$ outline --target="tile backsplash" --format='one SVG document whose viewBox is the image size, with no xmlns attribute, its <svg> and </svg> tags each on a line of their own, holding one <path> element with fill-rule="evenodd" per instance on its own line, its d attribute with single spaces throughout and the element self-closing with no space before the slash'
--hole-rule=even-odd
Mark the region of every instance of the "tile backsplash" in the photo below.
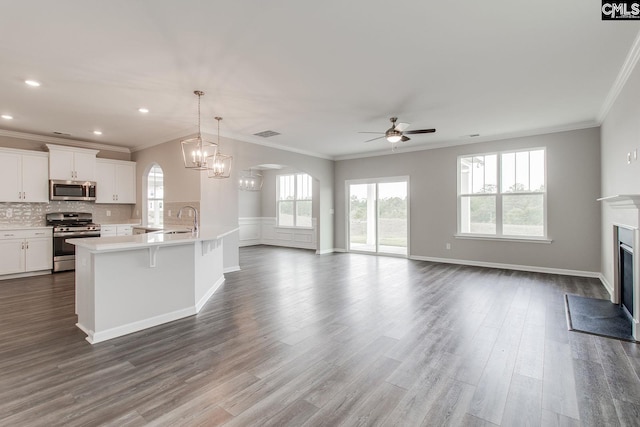
<svg viewBox="0 0 640 427">
<path fill-rule="evenodd" d="M 193 214 L 192 210 L 185 210 L 181 219 L 176 218 L 180 208 L 181 208 L 187 205 L 193 206 L 200 213 L 200 201 L 195 201 L 191 202 L 164 202 L 164 213 L 163 218 L 164 224 L 164 228 L 189 228 L 193 227 L 194 217 L 189 215 L 189 213 Z"/>
<path fill-rule="evenodd" d="M 111 204 L 98 204 L 86 202 L 70 201 L 52 201 L 49 203 L 0 203 L 0 227 L 25 226 L 46 226 L 46 214 L 52 212 L 89 212 L 93 214 L 93 221 L 96 223 L 110 223 L 129 222 L 132 217 L 133 205 Z M 110 216 L 106 215 L 110 212 Z"/>
</svg>

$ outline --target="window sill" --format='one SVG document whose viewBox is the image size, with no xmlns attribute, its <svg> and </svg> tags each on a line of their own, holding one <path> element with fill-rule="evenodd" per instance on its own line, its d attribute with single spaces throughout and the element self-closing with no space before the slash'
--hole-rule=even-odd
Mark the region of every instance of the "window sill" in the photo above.
<svg viewBox="0 0 640 427">
<path fill-rule="evenodd" d="M 462 234 L 455 234 L 454 237 L 458 239 L 480 240 L 495 241 L 519 242 L 524 243 L 534 243 L 551 244 L 554 240 L 542 237 L 507 237 L 484 235 Z"/>
<path fill-rule="evenodd" d="M 302 230 L 312 230 L 315 228 L 311 227 L 307 227 L 289 226 L 277 226 L 274 228 L 279 229 L 283 229 Z"/>
</svg>

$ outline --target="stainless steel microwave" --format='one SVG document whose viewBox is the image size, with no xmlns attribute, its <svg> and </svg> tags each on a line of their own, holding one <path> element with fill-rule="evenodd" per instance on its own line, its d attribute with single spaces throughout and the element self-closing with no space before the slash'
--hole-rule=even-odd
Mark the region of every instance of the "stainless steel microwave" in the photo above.
<svg viewBox="0 0 640 427">
<path fill-rule="evenodd" d="M 50 180 L 49 196 L 50 200 L 81 201 L 96 201 L 96 183 L 92 181 L 74 181 L 54 180 Z"/>
</svg>

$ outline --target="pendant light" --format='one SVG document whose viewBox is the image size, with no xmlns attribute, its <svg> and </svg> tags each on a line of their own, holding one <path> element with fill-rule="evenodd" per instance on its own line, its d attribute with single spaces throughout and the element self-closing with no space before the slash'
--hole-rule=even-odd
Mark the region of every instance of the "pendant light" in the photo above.
<svg viewBox="0 0 640 427">
<path fill-rule="evenodd" d="M 249 171 L 243 171 L 240 178 L 239 183 L 239 189 L 245 191 L 260 191 L 262 187 L 263 183 L 263 179 L 262 175 L 258 173 L 254 173 L 252 169 L 249 169 Z"/>
<path fill-rule="evenodd" d="M 203 139 L 201 132 L 200 117 L 200 100 L 204 93 L 204 92 L 197 90 L 193 93 L 198 96 L 198 133 L 196 137 L 183 140 L 181 142 L 182 151 L 185 169 L 186 168 L 199 171 L 208 169 L 207 164 L 209 158 L 216 153 L 218 146 L 216 143 Z"/>
<path fill-rule="evenodd" d="M 223 117 L 215 117 L 218 123 L 217 149 L 215 153 L 209 157 L 207 167 L 208 177 L 220 179 L 229 178 L 231 172 L 232 160 L 232 156 L 222 154 L 220 148 L 220 122 Z"/>
</svg>

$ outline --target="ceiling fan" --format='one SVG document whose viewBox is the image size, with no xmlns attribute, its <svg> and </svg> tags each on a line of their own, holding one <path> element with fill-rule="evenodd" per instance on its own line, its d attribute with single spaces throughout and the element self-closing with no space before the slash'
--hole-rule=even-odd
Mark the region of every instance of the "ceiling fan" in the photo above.
<svg viewBox="0 0 640 427">
<path fill-rule="evenodd" d="M 365 143 L 371 142 L 379 139 L 386 138 L 387 141 L 393 144 L 400 142 L 405 142 L 411 139 L 405 135 L 418 134 L 433 133 L 437 130 L 433 129 L 425 129 L 405 131 L 411 124 L 401 122 L 397 124 L 397 117 L 391 117 L 390 120 L 393 126 L 384 132 L 358 132 L 361 133 L 371 133 L 382 134 L 384 135 L 365 141 Z"/>
</svg>

